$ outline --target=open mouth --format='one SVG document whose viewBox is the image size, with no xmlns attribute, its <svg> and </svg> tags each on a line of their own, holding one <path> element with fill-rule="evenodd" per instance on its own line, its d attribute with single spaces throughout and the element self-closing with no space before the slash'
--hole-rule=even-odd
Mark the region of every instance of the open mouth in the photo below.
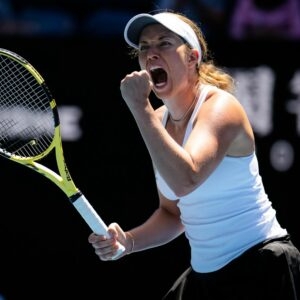
<svg viewBox="0 0 300 300">
<path fill-rule="evenodd" d="M 167 73 L 161 68 L 155 68 L 150 71 L 151 73 L 151 77 L 153 82 L 155 86 L 160 87 L 164 85 L 167 81 Z"/>
</svg>

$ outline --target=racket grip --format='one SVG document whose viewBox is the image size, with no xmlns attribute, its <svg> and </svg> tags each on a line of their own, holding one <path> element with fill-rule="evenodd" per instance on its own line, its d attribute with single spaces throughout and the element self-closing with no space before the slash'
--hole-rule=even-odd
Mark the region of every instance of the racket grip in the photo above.
<svg viewBox="0 0 300 300">
<path fill-rule="evenodd" d="M 102 219 L 88 201 L 85 197 L 85 196 L 81 194 L 76 200 L 72 202 L 72 203 L 77 210 L 92 230 L 95 233 L 100 235 L 104 235 L 108 237 L 109 237 L 108 228 L 107 226 Z M 122 244 L 118 243 L 118 249 L 116 253 L 112 258 L 112 259 L 116 259 L 118 257 L 125 251 L 125 247 Z"/>
</svg>

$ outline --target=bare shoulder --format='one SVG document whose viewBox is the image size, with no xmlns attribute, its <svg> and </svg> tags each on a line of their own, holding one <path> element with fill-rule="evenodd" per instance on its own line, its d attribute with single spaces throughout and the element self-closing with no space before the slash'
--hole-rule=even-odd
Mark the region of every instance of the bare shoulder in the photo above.
<svg viewBox="0 0 300 300">
<path fill-rule="evenodd" d="M 217 101 L 217 103 L 222 104 L 229 104 L 240 105 L 240 103 L 236 97 L 232 94 L 226 91 L 216 87 L 212 87 L 209 91 L 207 95 L 206 101 L 208 100 Z M 215 101 L 214 103 L 216 103 Z"/>
<path fill-rule="evenodd" d="M 254 150 L 254 137 L 252 127 L 243 106 L 235 96 L 223 90 L 216 88 L 212 88 L 209 92 L 203 105 L 203 107 L 200 111 L 197 120 L 201 124 L 206 121 L 207 124 L 215 133 L 218 132 L 218 136 L 223 140 L 227 138 L 230 142 L 227 151 L 227 155 L 238 156 L 242 156 L 247 155 Z"/>
<path fill-rule="evenodd" d="M 223 116 L 227 119 L 229 118 L 232 122 L 237 121 L 243 121 L 247 120 L 247 116 L 245 111 L 243 107 L 237 98 L 232 94 L 216 87 L 212 87 L 208 93 L 203 106 L 203 112 L 205 112 L 207 118 L 207 113 L 211 113 L 213 117 L 217 116 L 219 117 Z"/>
</svg>

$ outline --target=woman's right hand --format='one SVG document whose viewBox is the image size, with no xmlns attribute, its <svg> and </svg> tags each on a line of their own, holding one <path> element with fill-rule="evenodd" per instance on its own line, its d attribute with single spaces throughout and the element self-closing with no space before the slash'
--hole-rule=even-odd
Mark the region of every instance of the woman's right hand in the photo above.
<svg viewBox="0 0 300 300">
<path fill-rule="evenodd" d="M 95 250 L 95 254 L 99 257 L 100 260 L 105 261 L 110 261 L 119 259 L 124 256 L 128 254 L 132 253 L 134 242 L 133 238 L 131 234 L 122 230 L 120 226 L 116 223 L 109 224 L 108 232 L 110 237 L 103 235 L 99 235 L 95 233 L 91 233 L 88 238 L 88 241 L 92 246 Z M 124 252 L 117 256 L 116 255 L 118 248 L 118 243 L 122 244 L 125 248 Z"/>
</svg>

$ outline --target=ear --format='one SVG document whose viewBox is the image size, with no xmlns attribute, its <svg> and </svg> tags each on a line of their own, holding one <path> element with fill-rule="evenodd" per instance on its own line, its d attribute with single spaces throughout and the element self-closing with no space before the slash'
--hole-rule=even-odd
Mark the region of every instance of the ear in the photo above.
<svg viewBox="0 0 300 300">
<path fill-rule="evenodd" d="M 193 62 L 194 63 L 195 61 L 196 65 L 198 63 L 199 53 L 197 49 L 191 49 L 190 52 L 189 62 Z"/>
</svg>

